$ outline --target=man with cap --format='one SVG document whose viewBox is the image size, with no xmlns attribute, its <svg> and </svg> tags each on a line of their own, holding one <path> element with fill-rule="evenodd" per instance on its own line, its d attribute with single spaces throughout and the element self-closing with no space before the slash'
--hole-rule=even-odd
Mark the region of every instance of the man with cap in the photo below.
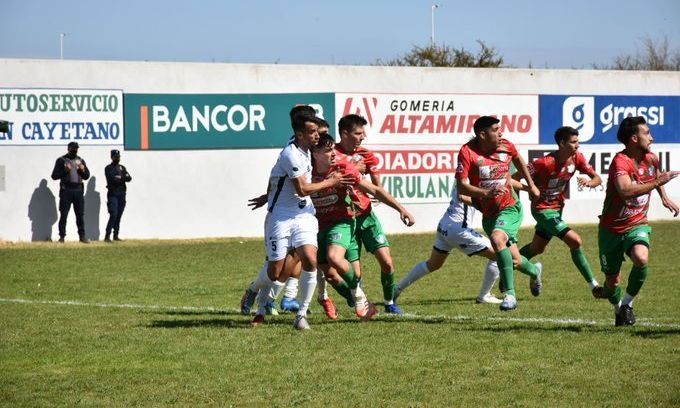
<svg viewBox="0 0 680 408">
<path fill-rule="evenodd" d="M 120 151 L 115 149 L 110 151 L 112 162 L 105 167 L 105 174 L 107 182 L 107 206 L 109 214 L 109 219 L 106 227 L 105 238 L 105 242 L 111 242 L 111 233 L 113 229 L 113 240 L 120 241 L 119 235 L 120 221 L 126 205 L 126 183 L 132 180 L 124 165 L 120 165 Z"/>
<path fill-rule="evenodd" d="M 51 176 L 53 180 L 60 180 L 59 207 L 60 215 L 58 229 L 59 227 L 59 242 L 63 244 L 66 233 L 66 222 L 68 213 L 72 203 L 76 216 L 76 222 L 81 243 L 89 243 L 85 235 L 84 220 L 84 187 L 83 180 L 87 180 L 90 176 L 90 172 L 84 160 L 77 155 L 79 146 L 77 142 L 70 142 L 68 145 L 68 153 L 62 156 L 57 159 Z"/>
</svg>

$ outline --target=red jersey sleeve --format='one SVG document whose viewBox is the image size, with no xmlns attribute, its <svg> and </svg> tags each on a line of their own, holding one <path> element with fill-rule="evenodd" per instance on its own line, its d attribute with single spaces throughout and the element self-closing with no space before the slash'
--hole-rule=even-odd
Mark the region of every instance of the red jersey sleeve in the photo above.
<svg viewBox="0 0 680 408">
<path fill-rule="evenodd" d="M 596 173 L 592 166 L 588 162 L 583 155 L 583 154 L 577 151 L 575 157 L 575 166 L 577 170 L 581 173 L 586 174 L 592 177 L 596 176 Z"/>
<path fill-rule="evenodd" d="M 469 147 L 465 145 L 460 149 L 458 156 L 458 164 L 456 170 L 456 179 L 461 180 L 468 179 L 470 168 L 471 166 L 470 151 Z"/>
</svg>

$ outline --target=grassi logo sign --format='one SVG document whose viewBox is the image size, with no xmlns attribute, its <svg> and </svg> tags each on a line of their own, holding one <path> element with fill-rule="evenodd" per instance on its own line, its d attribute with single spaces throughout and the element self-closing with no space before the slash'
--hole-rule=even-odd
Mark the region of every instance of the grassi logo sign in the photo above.
<svg viewBox="0 0 680 408">
<path fill-rule="evenodd" d="M 0 145 L 44 146 L 53 145 L 65 145 L 73 140 L 82 145 L 123 145 L 123 99 L 121 91 L 98 90 L 21 89 L 0 89 L 0 120 L 10 121 L 8 132 L 0 132 Z"/>
<path fill-rule="evenodd" d="M 224 148 L 283 147 L 292 133 L 289 115 L 290 108 L 300 104 L 310 104 L 322 115 L 334 112 L 333 94 L 244 94 L 125 94 L 125 126 L 130 137 L 126 138 L 126 150 L 219 149 Z M 334 121 L 332 114 L 329 121 Z"/>
<path fill-rule="evenodd" d="M 430 94 L 336 94 L 336 116 L 340 117 L 349 114 L 358 114 L 367 118 L 368 124 L 366 145 L 463 145 L 473 136 L 473 122 L 482 115 L 490 115 L 499 118 L 501 127 L 505 137 L 517 144 L 538 144 L 538 97 L 534 95 L 478 95 Z"/>
<path fill-rule="evenodd" d="M 561 126 L 570 126 L 580 131 L 580 142 L 599 143 L 619 143 L 616 137 L 618 126 L 625 117 L 632 116 L 641 116 L 645 117 L 656 143 L 680 143 L 680 129 L 678 129 L 680 110 L 680 97 L 626 96 L 572 96 L 540 95 L 541 143 L 554 143 L 553 135 L 555 130 Z"/>
</svg>

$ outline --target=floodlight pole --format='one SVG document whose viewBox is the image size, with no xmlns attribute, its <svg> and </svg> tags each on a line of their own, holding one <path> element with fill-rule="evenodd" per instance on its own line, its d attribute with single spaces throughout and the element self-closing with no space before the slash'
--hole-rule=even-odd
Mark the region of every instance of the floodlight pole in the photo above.
<svg viewBox="0 0 680 408">
<path fill-rule="evenodd" d="M 435 12 L 435 9 L 440 7 L 442 5 L 438 4 L 433 4 L 431 7 L 431 43 L 434 47 L 435 43 L 435 20 L 434 16 Z"/>
<path fill-rule="evenodd" d="M 66 33 L 62 33 L 64 32 L 60 33 L 60 59 L 63 60 L 63 50 L 64 38 L 66 35 Z"/>
</svg>

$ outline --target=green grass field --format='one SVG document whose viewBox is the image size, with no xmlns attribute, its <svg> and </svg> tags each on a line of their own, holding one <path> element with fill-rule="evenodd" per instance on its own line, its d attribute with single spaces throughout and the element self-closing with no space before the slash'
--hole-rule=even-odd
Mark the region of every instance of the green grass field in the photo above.
<svg viewBox="0 0 680 408">
<path fill-rule="evenodd" d="M 453 253 L 445 267 L 412 286 L 400 297 L 400 306 L 410 315 L 394 319 L 383 315 L 368 323 L 359 323 L 336 293 L 334 297 L 343 318 L 336 322 L 327 321 L 317 304 L 310 319 L 313 330 L 299 333 L 292 329 L 293 315 L 269 316 L 265 325 L 251 329 L 250 318 L 238 313 L 239 298 L 262 264 L 263 254 L 261 240 L 131 241 L 118 244 L 5 244 L 0 249 L 0 406 L 162 406 L 166 405 L 265 406 L 570 406 L 652 407 L 680 406 L 680 298 L 677 294 L 680 269 L 677 260 L 679 223 L 653 223 L 650 275 L 634 305 L 639 322 L 635 327 L 614 328 L 612 307 L 605 301 L 594 299 L 572 263 L 566 246 L 556 240 L 539 259 L 545 264 L 543 294 L 537 298 L 530 297 L 527 276 L 515 276 L 520 308 L 503 314 L 496 306 L 474 304 L 485 261 Z M 429 254 L 434 234 L 391 236 L 398 279 Z M 382 301 L 376 260 L 366 255 L 364 286 L 371 299 Z M 589 260 L 601 282 L 597 254 L 596 227 L 579 226 Z M 521 242 L 528 242 L 533 230 L 521 232 Z M 625 262 L 624 287 L 631 263 Z"/>
</svg>

